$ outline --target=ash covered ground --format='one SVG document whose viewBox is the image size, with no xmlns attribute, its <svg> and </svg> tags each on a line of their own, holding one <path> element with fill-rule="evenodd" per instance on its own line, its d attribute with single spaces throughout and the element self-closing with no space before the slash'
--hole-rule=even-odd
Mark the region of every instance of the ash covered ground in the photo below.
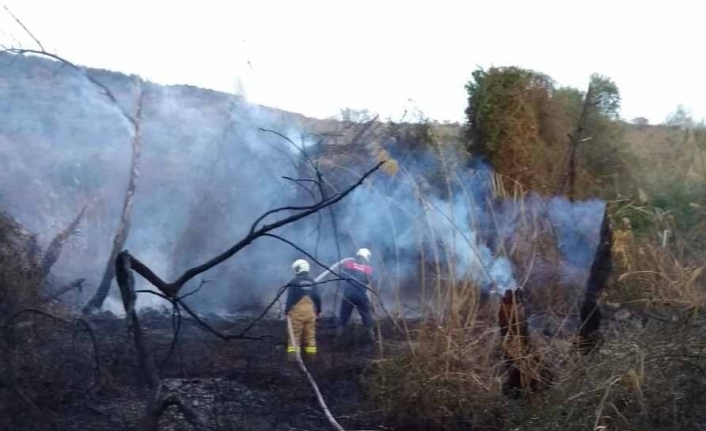
<svg viewBox="0 0 706 431">
<path fill-rule="evenodd" d="M 248 334 L 254 337 L 265 336 L 262 340 L 221 340 L 189 318 L 182 318 L 179 337 L 168 364 L 164 363 L 173 341 L 173 320 L 170 314 L 151 310 L 141 313 L 141 322 L 158 366 L 162 367 L 162 389 L 177 394 L 200 414 L 213 430 L 260 430 L 331 429 L 305 376 L 296 363 L 287 361 L 285 350 L 285 321 L 274 318 L 261 319 Z M 23 320 L 28 324 L 18 324 L 14 331 L 24 339 L 27 349 L 18 349 L 18 355 L 42 355 L 41 350 L 53 356 L 56 369 L 51 375 L 40 375 L 44 370 L 17 368 L 26 392 L 45 390 L 50 399 L 36 398 L 44 417 L 34 415 L 31 407 L 18 400 L 14 412 L 27 412 L 7 417 L 2 421 L 13 430 L 55 429 L 64 431 L 81 430 L 125 430 L 133 428 L 144 411 L 146 391 L 126 321 L 108 312 L 89 320 L 95 334 L 101 371 L 99 375 L 95 370 L 92 342 L 87 333 L 76 328 L 40 331 L 40 317 Z M 346 429 L 376 429 L 378 421 L 373 407 L 367 402 L 362 381 L 366 369 L 378 348 L 365 343 L 362 327 L 352 323 L 340 341 L 335 341 L 335 326 L 332 318 L 322 318 L 317 323 L 318 354 L 315 361 L 306 361 L 309 370 L 315 379 L 332 413 Z M 227 319 L 212 315 L 205 319 L 213 328 L 229 333 L 237 333 L 253 320 L 245 317 Z M 171 407 L 161 419 L 160 430 L 192 430 L 177 408 Z M 387 340 L 395 332 L 382 325 Z"/>
</svg>

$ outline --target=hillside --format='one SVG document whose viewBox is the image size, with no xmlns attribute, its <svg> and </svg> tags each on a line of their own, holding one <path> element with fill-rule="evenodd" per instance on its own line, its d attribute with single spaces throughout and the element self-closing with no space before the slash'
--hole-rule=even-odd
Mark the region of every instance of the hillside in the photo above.
<svg viewBox="0 0 706 431">
<path fill-rule="evenodd" d="M 138 87 L 145 94 L 142 118 L 142 150 L 133 224 L 127 248 L 140 250 L 143 257 L 161 273 L 168 276 L 222 248 L 245 231 L 249 222 L 262 212 L 285 202 L 296 189 L 281 176 L 295 176 L 298 168 L 290 163 L 297 151 L 279 137 L 258 130 L 263 127 L 285 134 L 298 141 L 302 135 L 337 131 L 339 124 L 331 121 L 310 119 L 300 115 L 248 104 L 238 97 L 187 86 L 164 87 L 118 73 L 88 69 L 88 74 L 111 89 L 123 110 L 135 113 Z M 56 275 L 63 280 L 85 275 L 94 286 L 105 264 L 117 225 L 129 171 L 131 154 L 129 125 L 114 105 L 80 73 L 55 62 L 31 57 L 10 58 L 6 55 L 1 57 L 3 72 L 0 76 L 0 203 L 27 229 L 37 234 L 42 247 L 77 214 L 83 205 L 88 205 L 80 236 L 73 237 L 55 268 Z M 206 236 L 198 246 L 178 251 L 180 236 L 196 218 L 206 229 L 200 233 Z M 256 246 L 252 256 L 260 264 L 288 265 L 292 253 L 287 249 L 279 260 L 267 253 L 268 258 L 256 259 Z M 276 286 L 285 282 L 285 273 L 268 282 Z"/>
</svg>

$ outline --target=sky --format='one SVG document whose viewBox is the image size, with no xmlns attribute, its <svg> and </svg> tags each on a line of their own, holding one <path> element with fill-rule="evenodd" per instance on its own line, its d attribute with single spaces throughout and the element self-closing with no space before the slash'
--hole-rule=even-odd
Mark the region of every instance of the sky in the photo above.
<svg viewBox="0 0 706 431">
<path fill-rule="evenodd" d="M 622 118 L 646 117 L 652 123 L 660 123 L 681 104 L 698 120 L 706 116 L 706 27 L 702 24 L 706 13 L 706 1 L 558 0 L 378 1 L 260 0 L 256 1 L 68 0 L 0 0 L 30 29 L 47 50 L 82 65 L 135 74 L 160 84 L 187 84 L 246 96 L 249 101 L 318 118 L 336 116 L 342 108 L 366 109 L 385 118 L 400 119 L 405 110 L 416 109 L 435 120 L 462 122 L 467 99 L 464 86 L 478 67 L 517 65 L 547 73 L 559 84 L 585 89 L 592 72 L 613 78 L 622 93 Z M 0 10 L 0 43 L 32 47 L 32 41 L 4 10 Z"/>
</svg>

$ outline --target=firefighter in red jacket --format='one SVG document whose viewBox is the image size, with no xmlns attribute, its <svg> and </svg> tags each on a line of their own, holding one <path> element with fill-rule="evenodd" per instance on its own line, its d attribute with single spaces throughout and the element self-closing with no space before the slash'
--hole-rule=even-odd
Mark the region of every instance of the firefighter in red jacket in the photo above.
<svg viewBox="0 0 706 431">
<path fill-rule="evenodd" d="M 371 283 L 372 269 L 370 265 L 371 259 L 371 252 L 366 248 L 360 248 L 356 254 L 355 260 L 346 261 L 343 265 L 342 272 L 345 277 L 349 279 L 345 283 L 337 327 L 337 336 L 341 337 L 350 318 L 353 308 L 356 308 L 360 315 L 367 334 L 371 341 L 374 339 L 373 328 L 373 322 L 369 297 L 368 292 Z"/>
<path fill-rule="evenodd" d="M 291 323 L 292 334 L 287 335 L 288 343 L 287 352 L 291 357 L 295 352 L 300 352 L 303 344 L 305 353 L 311 355 L 317 353 L 315 334 L 316 319 L 321 314 L 321 299 L 319 291 L 314 281 L 309 274 L 310 266 L 306 260 L 298 259 L 291 265 L 296 277 L 287 284 L 288 291 L 285 312 Z"/>
</svg>

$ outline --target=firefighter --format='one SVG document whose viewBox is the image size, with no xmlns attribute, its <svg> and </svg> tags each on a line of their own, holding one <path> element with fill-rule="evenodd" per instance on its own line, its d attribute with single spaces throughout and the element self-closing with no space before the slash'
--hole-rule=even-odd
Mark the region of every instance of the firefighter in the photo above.
<svg viewBox="0 0 706 431">
<path fill-rule="evenodd" d="M 288 328 L 287 335 L 288 344 L 287 351 L 288 355 L 291 359 L 295 353 L 301 352 L 300 346 L 304 345 L 304 352 L 310 355 L 317 354 L 315 335 L 315 328 L 316 320 L 321 314 L 321 299 L 320 294 L 313 278 L 309 275 L 310 267 L 309 263 L 303 259 L 299 259 L 291 264 L 296 276 L 286 285 L 288 291 L 285 312 L 291 322 L 291 328 L 293 333 L 294 345 Z"/>
<path fill-rule="evenodd" d="M 337 338 L 342 335 L 351 315 L 353 308 L 356 308 L 366 329 L 366 333 L 371 341 L 374 339 L 373 330 L 373 321 L 371 311 L 371 306 L 368 294 L 372 274 L 371 259 L 371 252 L 366 248 L 361 248 L 357 252 L 354 260 L 346 261 L 343 265 L 342 271 L 344 276 L 349 279 L 345 284 L 337 326 Z"/>
</svg>

